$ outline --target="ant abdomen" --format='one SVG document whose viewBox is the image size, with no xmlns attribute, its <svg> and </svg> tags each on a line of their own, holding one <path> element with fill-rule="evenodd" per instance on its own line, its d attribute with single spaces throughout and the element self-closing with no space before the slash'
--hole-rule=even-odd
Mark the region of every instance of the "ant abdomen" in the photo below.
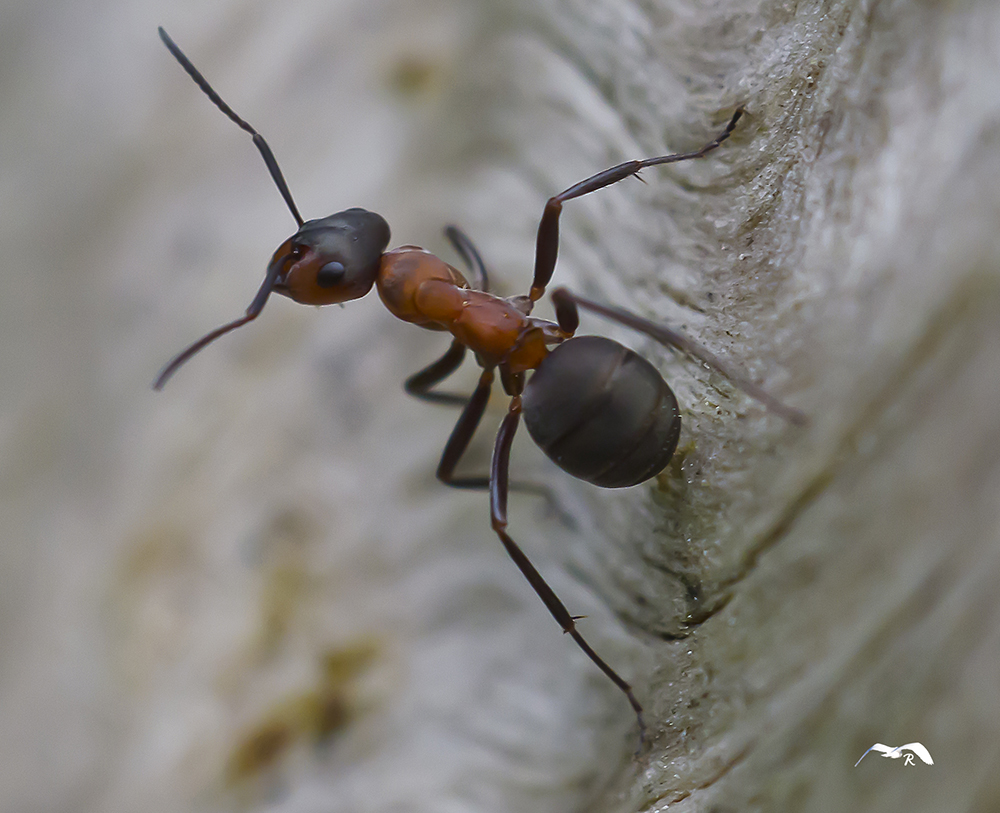
<svg viewBox="0 0 1000 813">
<path fill-rule="evenodd" d="M 633 486 L 650 478 L 665 468 L 677 445 L 680 429 L 679 409 L 674 394 L 653 365 L 623 345 L 604 337 L 586 336 L 568 340 L 552 350 L 529 379 L 523 394 L 523 416 L 532 439 L 556 464 L 574 476 L 605 488 Z"/>
</svg>

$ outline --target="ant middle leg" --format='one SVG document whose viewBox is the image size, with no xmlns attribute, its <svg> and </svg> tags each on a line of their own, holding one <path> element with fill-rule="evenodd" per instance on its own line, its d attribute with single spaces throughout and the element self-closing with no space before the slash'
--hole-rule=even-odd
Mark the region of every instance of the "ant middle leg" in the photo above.
<svg viewBox="0 0 1000 813">
<path fill-rule="evenodd" d="M 548 200 L 538 227 L 533 281 L 529 295 L 530 301 L 535 302 L 541 298 L 554 272 L 558 250 L 558 223 L 563 203 L 609 186 L 637 173 L 644 168 L 699 158 L 714 150 L 727 140 L 745 111 L 742 105 L 736 110 L 723 132 L 714 139 L 700 148 L 691 152 L 671 154 L 642 160 L 628 161 L 600 172 L 574 185 Z"/>
<path fill-rule="evenodd" d="M 456 477 L 455 470 L 465 453 L 481 421 L 490 397 L 494 375 L 492 368 L 488 368 L 483 371 L 476 389 L 466 401 L 465 407 L 445 446 L 436 473 L 436 478 L 449 487 L 467 490 L 486 490 L 490 488 L 490 475 L 471 475 Z M 558 516 L 563 523 L 570 527 L 576 527 L 575 517 L 563 508 L 553 490 L 545 484 L 516 480 L 509 483 L 509 490 L 541 497 L 545 501 L 548 512 Z"/>
<path fill-rule="evenodd" d="M 451 345 L 444 355 L 430 365 L 407 378 L 404 382 L 404 390 L 408 394 L 429 402 L 461 407 L 469 401 L 469 396 L 456 393 L 435 391 L 431 389 L 456 371 L 464 359 L 467 347 L 454 339 Z"/>
<path fill-rule="evenodd" d="M 476 389 L 467 402 L 459 419 L 452 431 L 441 457 L 436 473 L 437 478 L 446 485 L 456 488 L 481 490 L 489 487 L 489 478 L 484 476 L 454 477 L 454 471 L 468 447 L 482 418 L 490 397 L 494 375 L 493 368 L 485 368 L 482 373 Z"/>
<path fill-rule="evenodd" d="M 521 397 L 515 394 L 496 437 L 489 481 L 491 513 L 491 525 L 507 552 L 564 632 L 572 637 L 578 646 L 625 695 L 636 715 L 639 727 L 639 751 L 644 743 L 646 729 L 643 717 L 643 710 L 630 685 L 608 664 L 601 658 L 576 629 L 576 622 L 579 618 L 571 615 L 565 606 L 514 540 L 508 534 L 507 502 L 510 488 L 509 475 L 509 461 L 511 448 L 521 413 Z"/>
</svg>

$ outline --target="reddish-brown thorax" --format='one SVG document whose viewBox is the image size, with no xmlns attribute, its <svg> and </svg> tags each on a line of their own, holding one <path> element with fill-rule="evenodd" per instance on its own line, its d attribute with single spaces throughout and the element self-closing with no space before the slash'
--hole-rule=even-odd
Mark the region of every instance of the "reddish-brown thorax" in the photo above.
<svg viewBox="0 0 1000 813">
<path fill-rule="evenodd" d="M 548 347 L 570 337 L 555 324 L 528 316 L 511 301 L 488 293 L 471 289 L 461 273 L 434 255 L 419 247 L 406 245 L 384 253 L 376 283 L 379 296 L 389 311 L 402 320 L 433 330 L 447 330 L 460 342 L 473 351 L 484 366 L 501 366 L 514 374 L 537 368 L 549 351 Z"/>
</svg>

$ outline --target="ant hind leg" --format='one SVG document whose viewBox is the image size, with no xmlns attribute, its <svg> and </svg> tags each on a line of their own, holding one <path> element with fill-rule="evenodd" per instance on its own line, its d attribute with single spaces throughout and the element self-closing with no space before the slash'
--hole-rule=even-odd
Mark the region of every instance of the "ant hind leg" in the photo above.
<svg viewBox="0 0 1000 813">
<path fill-rule="evenodd" d="M 768 410 L 796 425 L 804 425 L 808 423 L 806 415 L 798 409 L 786 405 L 761 387 L 745 377 L 726 361 L 712 353 L 690 338 L 664 325 L 649 320 L 622 308 L 607 305 L 582 297 L 563 288 L 552 291 L 552 299 L 558 314 L 565 314 L 559 318 L 576 318 L 578 306 L 645 334 L 661 344 L 678 349 L 725 376 L 732 384 L 752 398 L 763 404 Z"/>
<path fill-rule="evenodd" d="M 505 549 L 561 628 L 565 634 L 569 634 L 584 653 L 615 685 L 626 697 L 636 715 L 639 728 L 639 741 L 638 754 L 644 744 L 646 728 L 643 718 L 643 710 L 630 685 L 596 653 L 576 628 L 577 617 L 572 616 L 565 606 L 514 540 L 508 535 L 507 502 L 509 487 L 509 461 L 511 448 L 521 413 L 521 400 L 519 396 L 515 396 L 497 434 L 491 466 L 490 483 L 491 525 Z"/>
<path fill-rule="evenodd" d="M 448 440 L 440 460 L 436 475 L 441 482 L 451 487 L 466 490 L 489 490 L 491 480 L 489 475 L 470 475 L 455 477 L 455 470 L 467 450 L 485 411 L 491 392 L 494 374 L 492 369 L 484 369 L 476 389 L 470 397 L 465 399 L 465 407 Z M 545 501 L 547 513 L 557 516 L 565 526 L 576 529 L 577 525 L 576 518 L 564 508 L 552 489 L 545 484 L 518 480 L 509 483 L 509 490 L 537 496 Z"/>
</svg>

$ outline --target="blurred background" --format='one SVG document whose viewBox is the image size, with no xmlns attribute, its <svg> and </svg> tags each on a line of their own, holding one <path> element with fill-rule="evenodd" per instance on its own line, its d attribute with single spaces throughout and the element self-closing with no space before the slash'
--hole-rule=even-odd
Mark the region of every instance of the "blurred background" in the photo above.
<svg viewBox="0 0 1000 813">
<path fill-rule="evenodd" d="M 373 811 L 994 810 L 1000 797 L 998 556 L 1000 173 L 1000 12 L 990 0 L 946 4 L 852 0 L 657 0 L 653 2 L 395 0 L 13 3 L 0 12 L 0 247 L 6 260 L 0 304 L 0 805 L 10 811 Z M 718 376 L 647 341 L 588 318 L 582 328 L 624 340 L 657 364 L 677 391 L 685 424 L 676 460 L 650 484 L 611 493 L 570 481 L 520 436 L 512 459 L 515 475 L 552 484 L 556 505 L 513 497 L 510 531 L 646 705 L 651 741 L 637 759 L 635 720 L 620 694 L 559 631 L 490 532 L 486 495 L 451 492 L 432 477 L 456 413 L 405 397 L 401 381 L 445 351 L 447 340 L 393 320 L 375 298 L 317 310 L 274 297 L 259 319 L 201 352 L 158 394 L 149 385 L 164 363 L 198 336 L 242 314 L 293 222 L 249 138 L 210 104 L 157 39 L 162 24 L 232 107 L 266 136 L 306 219 L 361 205 L 388 218 L 395 244 L 416 243 L 456 263 L 441 227 L 458 222 L 479 245 L 501 294 L 523 293 L 529 283 L 535 231 L 546 197 L 620 160 L 700 147 L 745 103 L 748 113 L 726 146 L 707 160 L 651 172 L 566 207 L 557 282 L 681 327 L 812 418 L 804 430 L 764 413 Z M 918 740 L 936 764 L 905 768 L 864 749 Z M 496 396 L 468 466 L 484 468 L 504 400 Z M 472 389 L 476 371 L 469 363 L 454 388 Z"/>
<path fill-rule="evenodd" d="M 159 42 L 155 28 L 163 25 L 232 106 L 267 136 L 306 218 L 361 205 L 386 216 L 395 244 L 418 243 L 458 263 L 441 232 L 446 222 L 461 222 L 490 260 L 500 292 L 519 293 L 529 281 L 534 225 L 552 185 L 528 183 L 508 170 L 515 98 L 504 75 L 504 10 L 450 2 L 345 2 L 7 4 L 0 29 L 3 244 L 10 257 L 2 299 L 2 493 L 4 541 L 0 549 L 0 796 L 5 810 L 179 810 L 284 805 L 296 810 L 568 809 L 592 795 L 632 750 L 631 713 L 548 617 L 490 532 L 486 495 L 449 492 L 432 475 L 457 413 L 407 398 L 401 381 L 447 349 L 446 339 L 394 321 L 375 298 L 321 311 L 272 299 L 260 321 L 194 360 L 159 394 L 149 387 L 160 366 L 196 337 L 244 312 L 272 252 L 295 228 L 250 139 L 210 104 Z M 514 530 L 543 569 L 577 531 L 532 499 L 516 501 Z M 591 614 L 591 640 L 628 672 L 624 636 L 596 598 L 556 568 L 550 580 L 580 614 Z M 470 463 L 485 467 L 492 442 L 488 428 Z M 476 373 L 460 374 L 455 387 L 471 389 Z M 500 399 L 486 424 L 495 427 L 503 413 Z M 525 443 L 527 471 L 541 462 Z"/>
</svg>

